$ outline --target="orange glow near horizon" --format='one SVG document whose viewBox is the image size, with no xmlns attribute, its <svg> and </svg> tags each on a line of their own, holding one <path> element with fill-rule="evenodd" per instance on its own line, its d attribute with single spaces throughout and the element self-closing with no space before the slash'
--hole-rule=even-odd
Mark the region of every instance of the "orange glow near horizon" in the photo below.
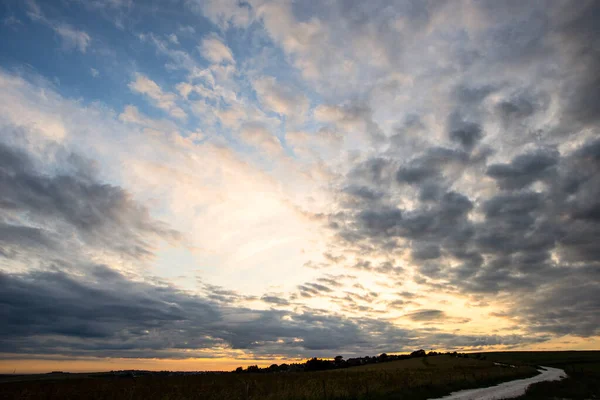
<svg viewBox="0 0 600 400">
<path fill-rule="evenodd" d="M 245 368 L 250 365 L 257 365 L 262 368 L 272 364 L 293 363 L 301 363 L 307 359 L 279 358 L 268 359 L 270 360 L 246 358 L 201 358 L 179 359 L 144 359 L 122 358 L 103 358 L 65 359 L 6 359 L 0 362 L 0 374 L 24 374 L 47 373 L 53 371 L 59 371 L 76 373 L 93 372 L 101 372 L 115 370 L 192 371 L 232 371 L 241 366 Z M 564 351 L 575 350 L 580 351 L 600 349 L 600 337 L 582 338 L 570 336 L 564 337 L 534 345 L 509 348 L 502 346 L 491 346 L 485 349 L 470 349 L 466 348 L 460 351 L 468 352 L 511 351 Z M 394 352 L 390 351 L 389 354 L 405 354 L 408 352 Z M 434 349 L 436 351 L 445 352 L 449 349 Z M 329 358 L 323 354 L 320 358 Z"/>
<path fill-rule="evenodd" d="M 78 373 L 87 372 L 99 372 L 115 370 L 148 370 L 159 371 L 163 370 L 176 371 L 230 371 L 240 366 L 257 365 L 261 367 L 272 365 L 274 361 L 257 360 L 223 359 L 219 358 L 185 359 L 181 360 L 169 359 L 131 359 L 116 358 L 110 359 L 41 360 L 25 359 L 7 360 L 0 362 L 0 373 L 4 374 L 11 373 L 45 373 L 53 371 L 58 371 Z M 291 362 L 283 360 L 277 360 L 278 363 Z"/>
</svg>

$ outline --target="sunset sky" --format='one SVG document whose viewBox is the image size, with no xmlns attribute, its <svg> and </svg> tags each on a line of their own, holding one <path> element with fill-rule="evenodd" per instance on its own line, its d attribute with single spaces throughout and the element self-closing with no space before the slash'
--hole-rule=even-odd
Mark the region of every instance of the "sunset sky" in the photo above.
<svg viewBox="0 0 600 400">
<path fill-rule="evenodd" d="M 0 5 L 0 373 L 134 369 L 212 370 L 317 357 L 373 355 L 426 349 L 470 351 L 505 349 L 599 349 L 600 337 L 600 2 L 592 1 L 138 0 L 7 0 Z"/>
</svg>

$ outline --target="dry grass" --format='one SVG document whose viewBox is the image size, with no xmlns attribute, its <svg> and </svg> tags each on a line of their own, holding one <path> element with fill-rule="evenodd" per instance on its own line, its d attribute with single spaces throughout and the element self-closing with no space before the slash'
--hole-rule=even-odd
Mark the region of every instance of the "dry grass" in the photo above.
<svg viewBox="0 0 600 400">
<path fill-rule="evenodd" d="M 287 399 L 291 400 L 352 399 L 423 399 L 470 387 L 485 386 L 503 381 L 535 375 L 537 371 L 530 367 L 510 368 L 495 366 L 492 362 L 443 356 L 405 360 L 324 372 L 201 375 L 191 376 L 147 376 L 139 378 L 89 378 L 48 381 L 13 382 L 0 384 L 0 399 L 89 399 L 93 400 L 114 399 L 158 399 L 249 400 L 253 399 L 272 400 Z"/>
</svg>

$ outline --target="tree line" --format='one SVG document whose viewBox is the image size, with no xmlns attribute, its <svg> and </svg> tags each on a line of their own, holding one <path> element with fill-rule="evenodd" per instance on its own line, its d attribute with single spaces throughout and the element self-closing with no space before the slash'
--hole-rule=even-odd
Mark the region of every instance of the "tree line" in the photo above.
<svg viewBox="0 0 600 400">
<path fill-rule="evenodd" d="M 256 365 L 249 366 L 245 369 L 241 366 L 232 372 L 239 373 L 264 373 L 287 372 L 299 372 L 320 371 L 353 367 L 363 365 L 394 361 L 422 357 L 442 355 L 447 355 L 455 357 L 469 358 L 469 355 L 465 353 L 451 352 L 441 352 L 431 351 L 427 353 L 424 349 L 419 349 L 408 354 L 396 355 L 383 353 L 377 356 L 368 356 L 344 359 L 340 354 L 332 359 L 325 359 L 314 357 L 309 359 L 303 363 L 291 363 L 273 364 L 268 367 L 261 368 Z M 471 357 L 484 359 L 486 357 L 478 354 Z"/>
</svg>

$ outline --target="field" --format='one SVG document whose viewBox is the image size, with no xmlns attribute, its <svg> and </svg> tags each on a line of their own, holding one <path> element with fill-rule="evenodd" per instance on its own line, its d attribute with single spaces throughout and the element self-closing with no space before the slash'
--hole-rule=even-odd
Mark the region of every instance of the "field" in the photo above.
<svg viewBox="0 0 600 400">
<path fill-rule="evenodd" d="M 527 365 L 542 365 L 560 368 L 571 367 L 582 367 L 587 366 L 591 368 L 597 368 L 600 364 L 600 351 L 540 351 L 536 352 L 530 351 L 526 352 L 493 352 L 481 353 L 489 360 L 507 363 Z"/>
<path fill-rule="evenodd" d="M 565 352 L 510 352 L 484 353 L 488 359 L 508 363 L 523 365 L 541 365 L 562 368 L 568 374 L 568 378 L 557 382 L 543 382 L 530 386 L 525 395 L 519 398 L 523 400 L 528 399 L 551 399 L 555 398 L 566 399 L 600 399 L 600 351 L 567 351 Z"/>
<path fill-rule="evenodd" d="M 492 361 L 438 355 L 328 371 L 288 373 L 235 373 L 183 376 L 101 377 L 93 375 L 63 379 L 50 379 L 26 381 L 0 382 L 0 399 L 77 399 L 84 398 L 94 400 L 107 399 L 161 399 L 246 400 L 257 399 L 272 400 L 287 399 L 291 400 L 394 399 L 425 399 L 444 395 L 457 390 L 490 385 L 501 382 L 536 375 L 538 370 L 530 366 L 521 366 L 514 368 L 495 365 Z"/>
</svg>

